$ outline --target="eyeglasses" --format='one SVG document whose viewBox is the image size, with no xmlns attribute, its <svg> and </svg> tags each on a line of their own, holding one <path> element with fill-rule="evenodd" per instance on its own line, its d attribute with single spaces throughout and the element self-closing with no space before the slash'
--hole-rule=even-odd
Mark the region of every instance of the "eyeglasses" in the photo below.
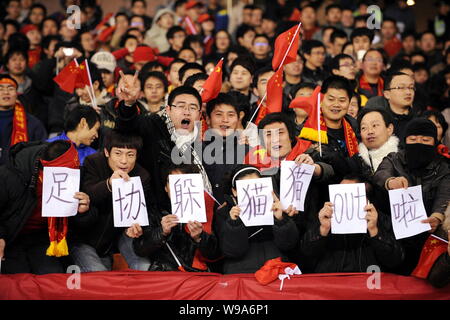
<svg viewBox="0 0 450 320">
<path fill-rule="evenodd" d="M 199 112 L 200 108 L 200 107 L 193 105 L 189 105 L 181 104 L 177 106 L 177 105 L 172 104 L 170 106 L 179 110 L 187 110 L 194 113 L 195 112 Z"/>
<path fill-rule="evenodd" d="M 12 86 L 5 87 L 1 87 L 0 85 L 0 92 L 7 92 L 11 93 L 16 91 L 16 88 Z"/>
<path fill-rule="evenodd" d="M 407 90 L 409 91 L 413 90 L 411 91 L 416 91 L 416 87 L 413 86 L 409 87 L 400 86 L 396 87 L 392 87 L 385 90 L 399 90 L 403 91 Z"/>
</svg>

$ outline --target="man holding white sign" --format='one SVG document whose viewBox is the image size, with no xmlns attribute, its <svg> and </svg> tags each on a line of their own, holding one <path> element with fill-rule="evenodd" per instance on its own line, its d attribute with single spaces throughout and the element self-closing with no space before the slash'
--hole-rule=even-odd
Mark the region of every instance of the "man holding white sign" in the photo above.
<svg viewBox="0 0 450 320">
<path fill-rule="evenodd" d="M 24 143 L 16 144 L 11 150 L 12 161 L 10 166 L 4 166 L 0 168 L 0 260 L 2 260 L 2 273 L 32 273 L 36 274 L 63 273 L 64 267 L 61 259 L 56 258 L 68 255 L 67 243 L 71 241 L 67 229 L 73 225 L 74 220 L 61 213 L 57 206 L 53 208 L 53 212 L 49 212 L 51 217 L 43 217 L 43 205 L 48 201 L 53 201 L 61 203 L 59 199 L 75 205 L 75 215 L 82 216 L 95 214 L 95 209 L 90 208 L 90 199 L 88 195 L 82 192 L 74 192 L 57 177 L 56 181 L 44 181 L 43 171 L 50 167 L 63 172 L 69 169 L 78 170 L 79 164 L 77 152 L 73 144 L 67 141 L 61 140 L 50 143 Z M 54 191 L 47 196 L 43 194 L 43 189 L 47 189 L 47 185 Z M 63 195 L 63 191 L 71 191 L 68 193 Z M 73 187 L 78 190 L 78 185 Z"/>
<path fill-rule="evenodd" d="M 98 215 L 87 215 L 77 219 L 77 228 L 74 234 L 76 241 L 71 250 L 71 254 L 74 261 L 80 267 L 82 272 L 107 271 L 112 269 L 112 255 L 119 251 L 123 256 L 131 269 L 146 271 L 150 263 L 147 259 L 139 257 L 135 254 L 132 246 L 133 238 L 140 236 L 142 232 L 141 226 L 148 225 L 148 211 L 153 202 L 150 200 L 149 173 L 136 163 L 138 153 L 142 146 L 142 139 L 137 136 L 120 134 L 112 129 L 105 139 L 105 149 L 87 157 L 84 162 L 83 181 L 82 187 L 91 197 L 92 203 L 98 210 Z"/>
<path fill-rule="evenodd" d="M 332 197 L 333 191 L 330 185 L 330 192 L 331 202 L 326 202 L 315 220 L 311 222 L 301 244 L 301 250 L 304 255 L 315 262 L 312 271 L 320 273 L 337 272 L 366 272 L 368 267 L 372 265 L 380 266 L 382 270 L 389 270 L 402 262 L 404 254 L 402 248 L 394 237 L 388 216 L 378 211 L 372 203 L 366 204 L 366 197 L 370 198 L 371 194 L 367 192 L 366 187 L 362 190 L 356 190 L 361 186 L 370 185 L 363 177 L 355 176 L 347 176 L 341 181 L 339 193 L 344 200 L 336 200 L 340 197 Z M 362 217 L 357 206 L 365 213 Z M 356 189 L 349 192 L 349 188 Z"/>
<path fill-rule="evenodd" d="M 151 262 L 149 271 L 209 271 L 209 261 L 218 259 L 221 255 L 216 237 L 212 229 L 212 224 L 214 212 L 214 201 L 206 191 L 204 193 L 203 180 L 196 165 L 180 164 L 182 165 L 172 165 L 165 173 L 166 184 L 165 188 L 172 205 L 170 210 L 153 211 L 150 216 L 150 227 L 144 227 L 142 236 L 134 239 L 133 246 L 136 253 L 142 257 L 149 257 Z"/>
<path fill-rule="evenodd" d="M 392 153 L 385 157 L 374 176 L 374 181 L 378 186 L 386 191 L 404 189 L 421 185 L 423 202 L 426 213 L 419 222 L 431 227 L 430 233 L 434 233 L 444 220 L 444 214 L 450 200 L 450 170 L 444 158 L 437 153 L 437 129 L 433 122 L 424 118 L 418 118 L 410 121 L 405 128 L 405 149 L 396 153 Z M 421 249 L 429 235 L 428 231 L 399 240 L 406 251 L 405 261 L 402 266 L 397 272 L 408 276 L 416 266 L 419 260 Z M 401 209 L 409 207 L 413 204 L 409 195 Z M 407 219 L 411 221 L 411 214 L 406 214 Z M 384 201 L 389 201 L 387 192 Z M 398 214 L 391 211 L 391 216 Z M 416 200 L 417 196 L 412 197 Z"/>
</svg>

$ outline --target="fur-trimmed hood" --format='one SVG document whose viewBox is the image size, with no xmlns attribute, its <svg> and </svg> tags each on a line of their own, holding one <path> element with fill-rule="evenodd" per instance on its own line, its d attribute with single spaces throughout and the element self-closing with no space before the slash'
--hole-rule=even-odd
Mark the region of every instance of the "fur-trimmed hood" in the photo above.
<svg viewBox="0 0 450 320">
<path fill-rule="evenodd" d="M 392 152 L 398 152 L 399 139 L 393 134 L 384 145 L 377 149 L 372 150 L 368 150 L 368 148 L 361 142 L 359 145 L 359 153 L 365 164 L 372 168 L 374 173 L 378 167 L 381 163 L 385 156 Z"/>
</svg>

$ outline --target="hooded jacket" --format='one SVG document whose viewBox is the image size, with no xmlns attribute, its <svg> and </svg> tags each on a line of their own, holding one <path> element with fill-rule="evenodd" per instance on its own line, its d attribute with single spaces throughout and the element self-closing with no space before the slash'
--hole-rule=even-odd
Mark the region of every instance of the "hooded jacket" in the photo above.
<svg viewBox="0 0 450 320">
<path fill-rule="evenodd" d="M 161 16 L 168 13 L 172 15 L 174 22 L 176 22 L 175 13 L 171 10 L 166 8 L 164 9 L 158 10 L 153 20 L 152 27 L 145 33 L 144 43 L 149 46 L 153 48 L 157 48 L 160 53 L 165 52 L 170 49 L 170 45 L 166 37 L 167 30 L 160 27 L 157 23 Z"/>
</svg>

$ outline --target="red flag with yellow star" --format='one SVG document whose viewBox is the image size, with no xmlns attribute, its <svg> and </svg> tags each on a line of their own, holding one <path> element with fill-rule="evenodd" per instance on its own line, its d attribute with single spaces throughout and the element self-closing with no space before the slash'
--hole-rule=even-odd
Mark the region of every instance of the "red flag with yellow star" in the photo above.
<svg viewBox="0 0 450 320">
<path fill-rule="evenodd" d="M 222 84 L 222 71 L 223 59 L 221 59 L 214 69 L 214 71 L 210 74 L 208 78 L 205 82 L 202 89 L 201 93 L 202 101 L 205 103 L 210 101 L 218 96 L 221 90 Z"/>
<path fill-rule="evenodd" d="M 426 279 L 434 263 L 441 255 L 447 251 L 448 247 L 448 243 L 442 239 L 433 235 L 430 235 L 424 245 L 422 249 L 418 264 L 411 274 L 411 275 L 419 278 Z"/>
<path fill-rule="evenodd" d="M 281 67 L 283 62 L 283 65 L 291 63 L 296 61 L 298 49 L 299 47 L 298 26 L 294 26 L 277 37 L 275 43 L 274 48 L 275 48 L 273 57 L 272 62 L 272 67 L 274 71 Z M 286 54 L 286 56 L 284 63 L 283 59 Z M 291 41 L 292 43 L 291 47 L 290 45 Z"/>
<path fill-rule="evenodd" d="M 271 76 L 267 83 L 267 93 L 266 104 L 261 106 L 256 119 L 255 122 L 258 126 L 259 123 L 267 114 L 277 112 L 281 112 L 282 108 L 283 94 L 283 69 L 281 68 Z"/>
<path fill-rule="evenodd" d="M 89 76 L 88 73 L 88 69 L 86 64 L 86 60 L 79 65 L 79 71 L 76 83 L 75 84 L 75 88 L 85 88 L 85 86 L 90 86 Z"/>
<path fill-rule="evenodd" d="M 75 86 L 78 78 L 79 70 L 78 66 L 76 64 L 75 60 L 73 60 L 60 71 L 58 75 L 53 78 L 53 79 L 63 91 L 65 91 L 69 93 L 73 93 L 76 86 Z"/>
</svg>

